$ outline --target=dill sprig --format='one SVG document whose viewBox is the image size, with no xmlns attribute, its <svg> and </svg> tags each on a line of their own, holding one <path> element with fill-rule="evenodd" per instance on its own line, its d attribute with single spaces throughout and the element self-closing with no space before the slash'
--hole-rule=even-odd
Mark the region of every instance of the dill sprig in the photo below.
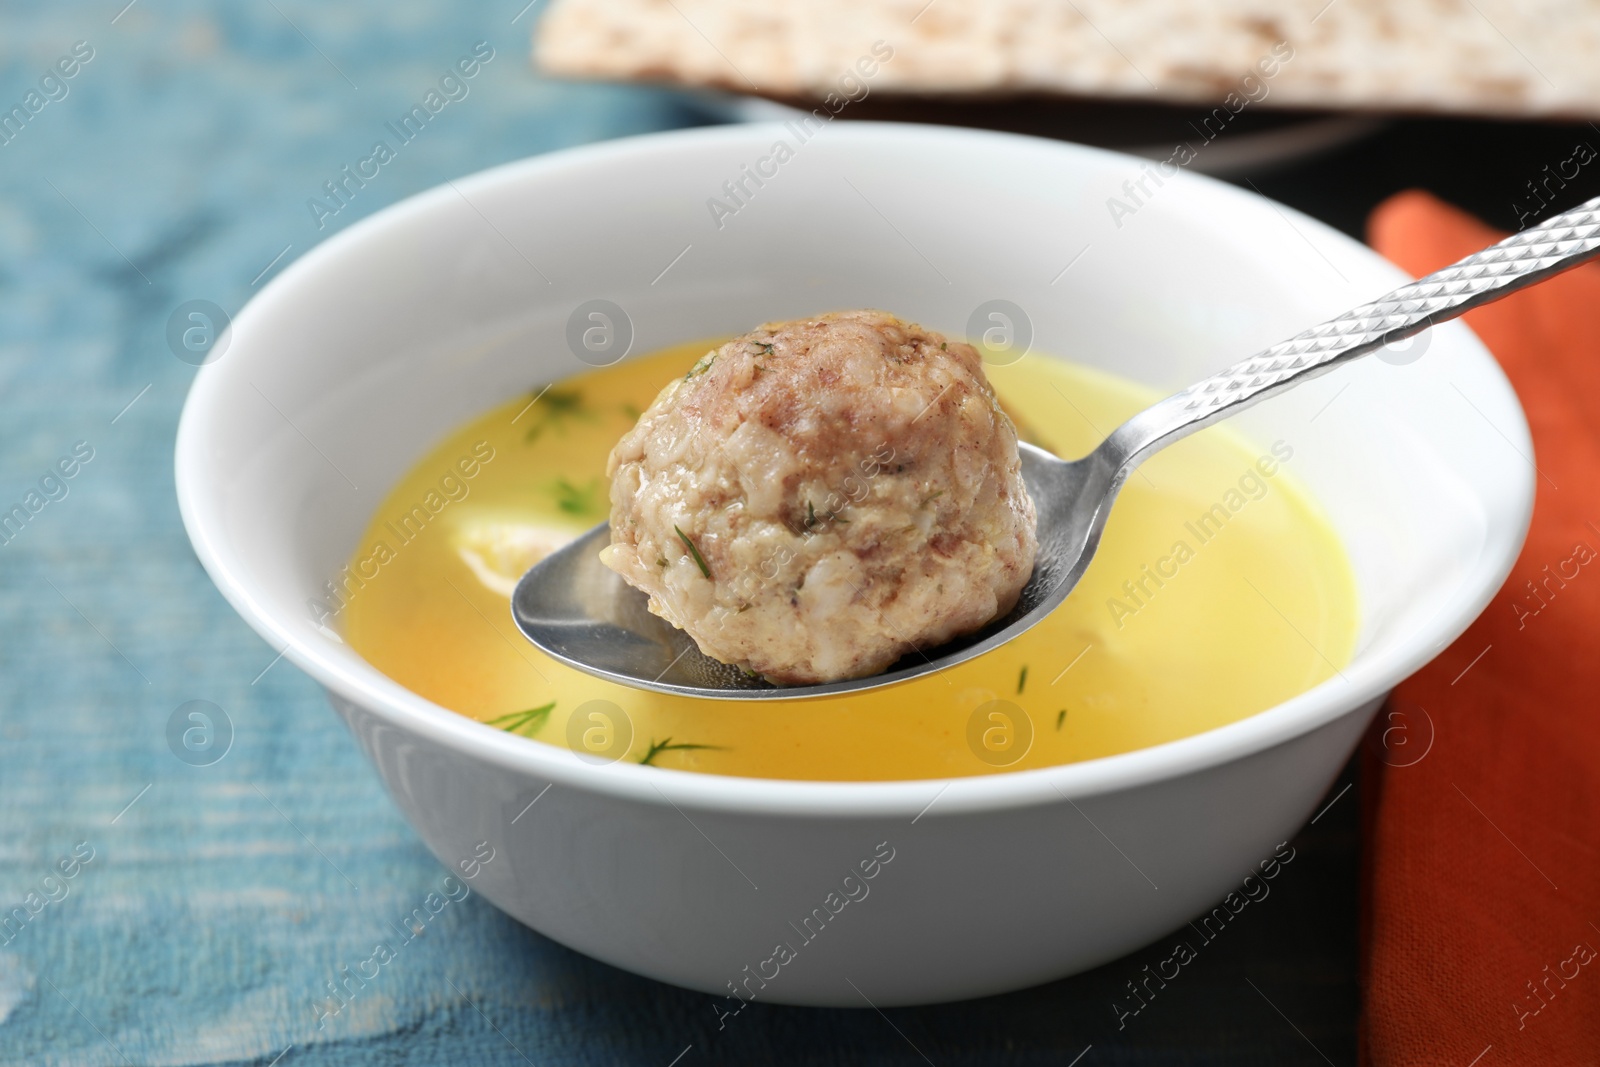
<svg viewBox="0 0 1600 1067">
<path fill-rule="evenodd" d="M 597 508 L 595 498 L 601 486 L 601 480 L 597 478 L 590 481 L 586 487 L 580 488 L 564 478 L 560 478 L 554 483 L 552 490 L 557 507 L 563 512 L 577 516 L 596 514 Z"/>
<path fill-rule="evenodd" d="M 672 743 L 672 738 L 669 736 L 658 743 L 652 739 L 645 755 L 640 761 L 640 765 L 651 765 L 656 757 L 663 752 L 674 751 L 701 750 L 724 750 L 722 746 L 688 743 Z"/>
<path fill-rule="evenodd" d="M 806 506 L 807 514 L 802 526 L 803 531 L 809 531 L 816 527 L 821 521 L 849 524 L 851 520 L 846 519 L 838 511 L 829 511 L 819 519 L 814 507 L 814 503 L 808 500 Z"/>
<path fill-rule="evenodd" d="M 700 374 L 710 369 L 716 358 L 716 351 L 712 351 L 695 363 L 685 375 L 683 380 L 687 381 Z"/>
<path fill-rule="evenodd" d="M 707 579 L 711 579 L 711 573 L 706 562 L 695 544 L 678 526 L 674 525 L 674 531 L 685 546 L 702 573 Z"/>
<path fill-rule="evenodd" d="M 521 711 L 514 712 L 491 719 L 485 720 L 486 724 L 499 728 L 507 732 L 526 737 L 532 737 L 545 725 L 556 704 L 552 702 L 545 705 Z"/>
<path fill-rule="evenodd" d="M 537 419 L 530 427 L 525 436 L 525 442 L 535 442 L 547 428 L 554 428 L 564 432 L 566 422 L 574 418 L 593 419 L 593 413 L 584 406 L 582 392 L 575 390 L 560 390 L 550 387 L 539 397 L 534 405 L 538 414 Z"/>
</svg>

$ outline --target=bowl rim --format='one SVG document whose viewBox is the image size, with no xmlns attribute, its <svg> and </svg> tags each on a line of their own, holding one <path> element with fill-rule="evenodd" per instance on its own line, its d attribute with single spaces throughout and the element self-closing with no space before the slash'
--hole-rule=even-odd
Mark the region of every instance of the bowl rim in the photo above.
<svg viewBox="0 0 1600 1067">
<path fill-rule="evenodd" d="M 174 457 L 177 501 L 184 527 L 205 570 L 239 615 L 290 662 L 330 692 L 411 735 L 542 782 L 630 801 L 742 814 L 876 818 L 903 816 L 914 822 L 935 809 L 943 816 L 1030 807 L 1119 792 L 1212 769 L 1286 743 L 1369 705 L 1441 652 L 1483 611 L 1511 572 L 1531 522 L 1535 484 L 1531 471 L 1517 471 L 1521 491 L 1506 498 L 1518 531 L 1498 554 L 1483 544 L 1456 592 L 1427 623 L 1397 641 L 1391 651 L 1356 660 L 1333 678 L 1267 709 L 1199 733 L 1131 751 L 1048 767 L 958 777 L 871 781 L 792 780 L 723 775 L 617 763 L 597 767 L 554 745 L 505 733 L 412 693 L 367 663 L 338 662 L 310 639 L 311 631 L 266 609 L 242 575 L 231 568 L 213 498 L 216 490 L 201 474 L 205 444 L 200 435 L 228 364 L 200 366 L 179 420 Z M 235 332 L 275 313 L 290 280 L 314 274 L 334 255 L 375 233 L 464 193 L 610 163 L 631 162 L 708 143 L 763 143 L 785 127 L 776 123 L 753 123 L 648 133 L 554 151 L 493 166 L 406 197 L 336 232 L 279 272 L 232 320 Z M 1140 158 L 1077 144 L 1002 132 L 909 123 L 854 122 L 829 126 L 829 139 L 871 141 L 900 138 L 1017 144 L 1055 152 L 1110 157 L 1138 166 Z M 1364 245 L 1287 206 L 1200 174 L 1180 173 L 1179 183 L 1211 185 L 1213 194 L 1292 215 L 1298 227 L 1343 241 L 1400 284 L 1407 276 Z M 1534 452 L 1521 402 L 1488 350 L 1469 332 L 1463 357 L 1479 362 L 1509 400 L 1515 424 L 1498 428 L 1528 457 Z"/>
</svg>

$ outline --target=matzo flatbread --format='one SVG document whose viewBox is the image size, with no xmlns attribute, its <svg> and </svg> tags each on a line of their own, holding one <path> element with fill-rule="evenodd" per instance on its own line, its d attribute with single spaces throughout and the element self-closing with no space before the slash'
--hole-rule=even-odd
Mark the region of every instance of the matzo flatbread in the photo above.
<svg viewBox="0 0 1600 1067">
<path fill-rule="evenodd" d="M 881 41 L 894 52 L 870 77 L 871 89 L 906 94 L 1049 93 L 1151 100 L 1216 102 L 1285 44 L 1261 105 L 1396 111 L 1416 110 L 1513 115 L 1600 115 L 1600 0 L 1295 0 L 924 0 L 553 0 L 537 34 L 536 61 L 554 75 L 712 86 L 776 97 L 823 97 Z"/>
</svg>

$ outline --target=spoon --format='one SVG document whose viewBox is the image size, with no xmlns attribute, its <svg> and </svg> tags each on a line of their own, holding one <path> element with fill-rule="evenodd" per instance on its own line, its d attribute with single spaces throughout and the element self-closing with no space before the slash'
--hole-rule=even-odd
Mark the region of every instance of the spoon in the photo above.
<svg viewBox="0 0 1600 1067">
<path fill-rule="evenodd" d="M 602 523 L 532 567 L 518 582 L 511 601 L 513 618 L 524 635 L 545 653 L 590 675 L 642 689 L 700 698 L 746 700 L 811 698 L 867 690 L 910 681 L 973 658 L 1010 641 L 1041 621 L 1068 596 L 1093 558 L 1114 499 L 1133 469 L 1152 453 L 1192 433 L 1364 355 L 1558 274 L 1600 254 L 1600 201 L 1600 196 L 1401 288 L 1291 337 L 1184 389 L 1133 416 L 1082 459 L 1066 461 L 1019 442 L 1022 474 L 1038 515 L 1038 550 L 1034 571 L 1012 612 L 979 630 L 937 648 L 912 651 L 881 674 L 831 683 L 778 687 L 703 655 L 688 635 L 646 610 L 647 597 L 599 562 L 599 551 L 610 542 L 609 524 Z"/>
</svg>

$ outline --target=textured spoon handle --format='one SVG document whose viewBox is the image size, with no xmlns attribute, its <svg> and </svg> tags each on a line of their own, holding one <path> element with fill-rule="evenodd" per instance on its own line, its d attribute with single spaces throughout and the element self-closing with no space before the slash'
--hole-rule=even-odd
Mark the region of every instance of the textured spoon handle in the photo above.
<svg viewBox="0 0 1600 1067">
<path fill-rule="evenodd" d="M 1600 201 L 1600 196 L 1416 281 L 1259 352 L 1151 406 L 1114 431 L 1102 447 L 1110 451 L 1109 459 L 1124 473 L 1150 453 L 1186 435 L 1312 377 L 1327 373 L 1344 363 L 1569 269 L 1600 253 Z"/>
</svg>

